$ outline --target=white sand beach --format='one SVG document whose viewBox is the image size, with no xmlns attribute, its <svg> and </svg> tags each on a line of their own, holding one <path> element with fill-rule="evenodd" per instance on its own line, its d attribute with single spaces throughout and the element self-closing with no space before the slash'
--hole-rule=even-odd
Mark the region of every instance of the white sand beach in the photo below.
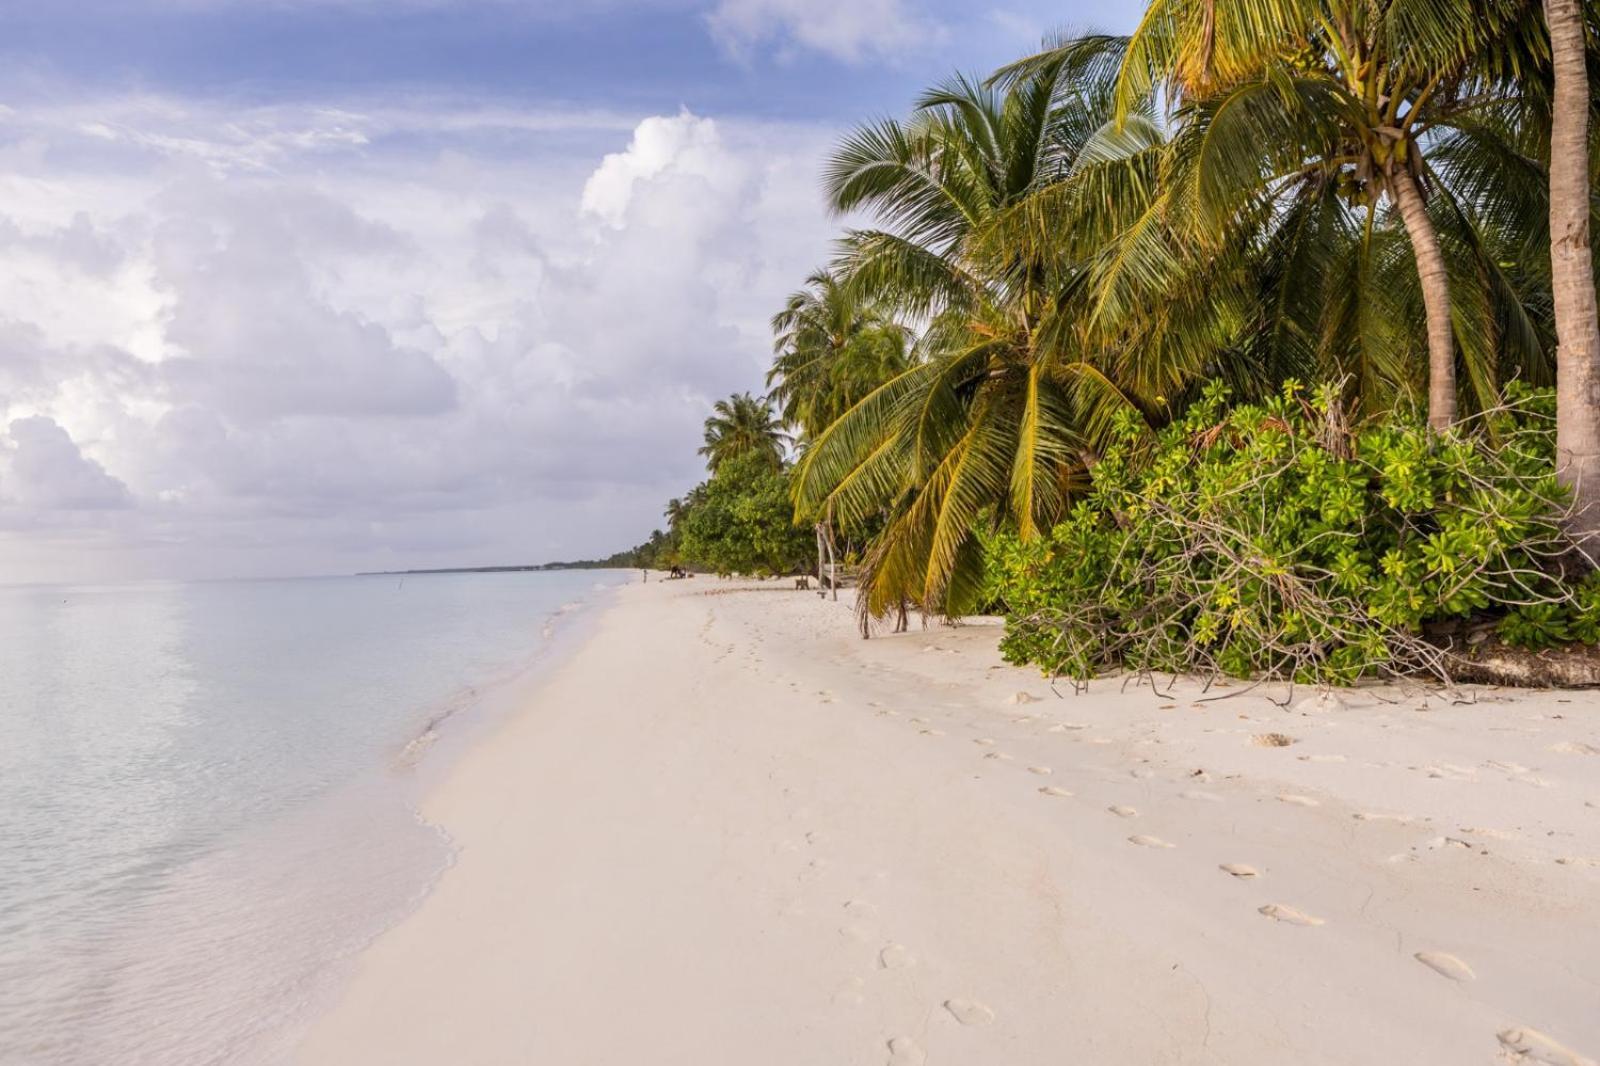
<svg viewBox="0 0 1600 1066">
<path fill-rule="evenodd" d="M 1600 1057 L 1600 694 L 1473 691 L 1468 704 L 1416 691 L 1298 692 L 1287 709 L 1235 684 L 1207 703 L 1189 683 L 1169 693 L 1106 679 L 1082 695 L 1000 662 L 995 625 L 937 626 L 861 642 L 847 605 L 771 584 L 736 585 L 704 579 L 629 587 L 530 705 L 456 761 L 422 812 L 457 842 L 460 857 L 419 909 L 367 950 L 343 996 L 304 1041 L 303 1063 L 763 1066 L 1122 1064 L 1592 1064 Z"/>
</svg>

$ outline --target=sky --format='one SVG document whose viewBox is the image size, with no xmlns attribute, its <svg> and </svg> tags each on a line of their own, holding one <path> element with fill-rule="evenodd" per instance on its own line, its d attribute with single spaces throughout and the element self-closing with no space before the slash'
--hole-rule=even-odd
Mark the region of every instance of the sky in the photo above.
<svg viewBox="0 0 1600 1066">
<path fill-rule="evenodd" d="M 766 321 L 811 270 L 826 263 L 842 223 L 824 210 L 818 180 L 826 151 L 854 123 L 905 111 L 919 89 L 957 70 L 982 73 L 1031 49 L 1053 29 L 1131 29 L 1138 7 L 1132 0 L 570 0 L 562 4 L 505 0 L 0 0 L 0 582 L 276 576 L 598 557 L 634 545 L 662 524 L 663 505 L 705 476 L 695 451 L 710 403 L 734 391 L 760 391 L 772 344 Z"/>
</svg>

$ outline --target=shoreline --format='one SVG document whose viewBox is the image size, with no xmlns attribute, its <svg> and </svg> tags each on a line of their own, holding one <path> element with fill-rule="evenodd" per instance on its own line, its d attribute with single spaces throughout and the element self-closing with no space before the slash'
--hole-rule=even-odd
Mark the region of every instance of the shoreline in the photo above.
<svg viewBox="0 0 1600 1066">
<path fill-rule="evenodd" d="M 1000 663 L 993 626 L 936 627 L 860 642 L 847 607 L 768 583 L 658 582 L 621 587 L 528 701 L 457 752 L 428 791 L 420 813 L 453 840 L 457 858 L 417 909 L 368 947 L 332 1008 L 312 1024 L 297 1062 L 612 1063 L 1055 1063 L 1064 1055 L 1111 1063 L 1589 1062 L 1600 1050 L 1600 694 L 1480 692 L 1476 706 L 1361 689 L 1282 710 L 1254 693 L 1198 705 L 1187 685 L 1165 695 L 1107 680 L 1059 697 L 1035 673 Z"/>
</svg>

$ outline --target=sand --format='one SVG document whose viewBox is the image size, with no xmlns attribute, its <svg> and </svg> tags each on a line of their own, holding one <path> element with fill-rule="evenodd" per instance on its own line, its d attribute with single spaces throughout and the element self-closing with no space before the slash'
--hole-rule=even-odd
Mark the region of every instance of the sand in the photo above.
<svg viewBox="0 0 1600 1066">
<path fill-rule="evenodd" d="M 1209 692 L 1100 680 L 1082 695 L 1000 662 L 995 625 L 937 626 L 864 642 L 854 635 L 848 606 L 770 584 L 739 586 L 703 579 L 629 587 L 530 705 L 452 765 L 422 811 L 458 843 L 459 859 L 417 911 L 366 951 L 341 998 L 304 1041 L 303 1063 L 744 1066 L 1177 1064 L 1527 1063 L 1592 1066 L 1600 1055 L 1600 694 L 1465 691 L 1466 704 L 1422 691 L 1297 692 L 1286 708 L 1241 685 Z"/>
</svg>

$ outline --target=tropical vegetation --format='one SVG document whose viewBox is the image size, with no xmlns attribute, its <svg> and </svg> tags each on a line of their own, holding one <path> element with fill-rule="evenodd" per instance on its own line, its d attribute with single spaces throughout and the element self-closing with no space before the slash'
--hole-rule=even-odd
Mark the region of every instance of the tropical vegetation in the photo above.
<svg viewBox="0 0 1600 1066">
<path fill-rule="evenodd" d="M 1230 404 L 1224 387 L 1213 386 L 1147 448 L 1131 422 L 1094 467 L 1091 487 L 1049 534 L 1025 541 L 1012 533 L 994 535 L 989 552 L 995 591 L 1012 619 L 1002 647 L 1009 658 L 1082 680 L 1110 668 L 1150 672 L 1197 672 L 1293 681 L 1349 683 L 1368 674 L 1449 676 L 1448 641 L 1469 647 L 1497 632 L 1507 643 L 1527 647 L 1600 639 L 1600 582 L 1567 580 L 1557 563 L 1569 544 L 1557 520 L 1552 393 L 1511 384 L 1505 405 L 1474 420 L 1484 423 L 1439 443 L 1421 417 L 1388 417 L 1357 426 L 1349 423 L 1337 386 L 1325 384 L 1310 394 L 1293 382 L 1260 404 Z"/>
<path fill-rule="evenodd" d="M 740 393 L 715 403 L 712 415 L 705 421 L 704 444 L 698 453 L 707 458 L 707 466 L 714 474 L 727 459 L 747 454 L 757 455 L 761 463 L 774 470 L 782 467 L 789 438 L 775 417 L 770 403 L 764 399 L 758 399 L 749 393 Z"/>
<path fill-rule="evenodd" d="M 1600 546 L 1600 341 L 1590 232 L 1600 149 L 1590 68 L 1600 63 L 1600 1 L 1587 0 L 1153 0 L 1133 34 L 1062 37 L 985 78 L 957 74 L 924 92 L 908 117 L 863 124 L 839 142 L 822 175 L 829 206 L 852 221 L 830 266 L 813 274 L 774 318 L 775 350 L 766 402 L 746 395 L 718 404 L 703 449 L 714 473 L 731 453 L 751 453 L 787 486 L 795 525 L 859 545 L 862 623 L 907 606 L 951 617 L 985 606 L 1012 611 L 1011 653 L 1077 674 L 1120 664 L 1341 679 L 1367 672 L 1433 670 L 1454 632 L 1493 630 L 1517 645 L 1592 639 L 1587 572 Z"/>
<path fill-rule="evenodd" d="M 679 556 L 718 574 L 786 574 L 810 569 L 815 556 L 815 541 L 811 533 L 793 525 L 788 482 L 784 471 L 771 468 L 762 452 L 752 451 L 725 460 L 695 498 L 674 529 L 678 536 Z"/>
</svg>

